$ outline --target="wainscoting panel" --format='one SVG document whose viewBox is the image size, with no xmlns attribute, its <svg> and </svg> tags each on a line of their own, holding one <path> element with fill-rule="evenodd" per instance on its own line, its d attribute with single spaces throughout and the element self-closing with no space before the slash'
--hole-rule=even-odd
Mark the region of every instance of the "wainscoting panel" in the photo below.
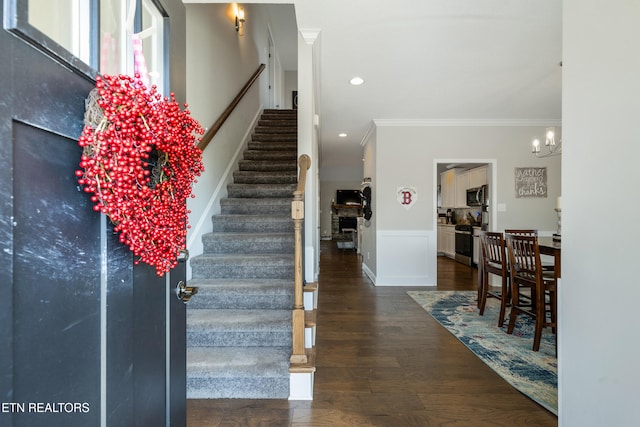
<svg viewBox="0 0 640 427">
<path fill-rule="evenodd" d="M 436 231 L 412 230 L 410 231 L 378 231 L 377 236 L 378 244 L 376 286 L 435 286 L 437 266 L 436 261 Z"/>
</svg>

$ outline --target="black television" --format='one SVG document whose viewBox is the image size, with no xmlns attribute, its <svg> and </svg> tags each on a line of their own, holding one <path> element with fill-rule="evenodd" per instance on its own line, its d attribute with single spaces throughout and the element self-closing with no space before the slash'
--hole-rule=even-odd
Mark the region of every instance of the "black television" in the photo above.
<svg viewBox="0 0 640 427">
<path fill-rule="evenodd" d="M 336 190 L 336 205 L 347 205 L 360 206 L 362 203 L 360 190 Z"/>
</svg>

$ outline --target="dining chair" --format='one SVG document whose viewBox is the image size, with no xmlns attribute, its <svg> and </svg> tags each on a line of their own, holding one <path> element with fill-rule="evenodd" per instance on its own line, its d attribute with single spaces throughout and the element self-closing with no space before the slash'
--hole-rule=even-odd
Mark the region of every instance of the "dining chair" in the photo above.
<svg viewBox="0 0 640 427">
<path fill-rule="evenodd" d="M 519 235 L 528 236 L 538 236 L 538 229 L 505 229 L 505 234 Z M 554 262 L 550 260 L 545 258 L 542 262 L 542 266 L 543 270 L 548 270 L 550 271 L 555 269 Z"/>
<path fill-rule="evenodd" d="M 536 229 L 505 229 L 505 234 L 520 235 L 533 236 L 537 236 L 538 234 L 538 230 Z"/>
<path fill-rule="evenodd" d="M 531 236 L 511 234 L 506 234 L 505 238 L 510 265 L 511 290 L 512 296 L 510 317 L 507 331 L 509 334 L 513 333 L 517 316 L 521 314 L 527 315 L 534 319 L 535 325 L 533 351 L 539 351 L 543 328 L 550 327 L 556 334 L 557 305 L 556 280 L 553 272 L 542 268 L 537 236 Z M 529 288 L 532 305 L 521 304 L 521 292 Z"/>
<path fill-rule="evenodd" d="M 489 297 L 498 298 L 501 302 L 498 323 L 499 328 L 503 326 L 506 312 L 506 308 L 510 303 L 511 296 L 508 264 L 503 233 L 483 231 L 480 236 L 482 263 L 482 268 L 481 289 L 479 295 L 479 314 L 484 315 L 487 299 Z M 501 277 L 501 291 L 493 290 L 490 285 L 489 274 L 497 275 Z"/>
</svg>

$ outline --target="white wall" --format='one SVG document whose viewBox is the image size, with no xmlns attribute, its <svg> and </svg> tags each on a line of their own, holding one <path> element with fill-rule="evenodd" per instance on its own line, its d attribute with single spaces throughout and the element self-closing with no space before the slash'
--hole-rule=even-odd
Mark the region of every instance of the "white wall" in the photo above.
<svg viewBox="0 0 640 427">
<path fill-rule="evenodd" d="M 293 108 L 292 97 L 292 92 L 297 90 L 297 71 L 284 71 L 284 83 L 283 104 L 285 109 L 289 109 Z"/>
<path fill-rule="evenodd" d="M 493 205 L 502 204 L 507 210 L 495 214 L 496 229 L 515 228 L 536 228 L 551 235 L 556 229 L 557 217 L 555 211 L 557 197 L 561 194 L 560 181 L 560 157 L 539 159 L 531 154 L 530 143 L 532 135 L 544 135 L 545 125 L 523 126 L 521 122 L 463 122 L 415 122 L 377 121 L 376 155 L 376 178 L 375 182 L 377 219 L 375 228 L 377 246 L 376 285 L 436 285 L 436 263 L 437 249 L 435 193 L 437 182 L 434 170 L 436 161 L 466 160 L 471 161 L 478 160 L 495 161 L 495 195 Z M 548 180 L 548 198 L 523 199 L 515 197 L 514 167 L 547 166 Z M 396 199 L 397 188 L 404 186 L 416 187 L 418 194 L 417 201 L 408 211 Z"/>
<path fill-rule="evenodd" d="M 260 4 L 243 4 L 246 11 L 247 20 L 245 27 L 249 33 L 244 37 L 249 37 L 254 45 L 259 63 L 264 63 L 267 67 L 260 77 L 260 99 L 261 105 L 265 108 L 277 108 L 276 105 L 281 105 L 283 93 L 284 73 L 281 62 L 278 56 L 278 46 L 273 46 L 273 76 L 269 76 L 268 64 L 269 62 L 269 40 L 271 29 L 273 25 L 270 21 L 268 6 Z M 270 95 L 269 82 L 270 78 L 274 82 L 272 91 L 274 95 Z"/>
<path fill-rule="evenodd" d="M 210 127 L 222 113 L 261 63 L 266 64 L 268 59 L 268 31 L 269 23 L 262 5 L 245 5 L 247 19 L 244 36 L 239 36 L 234 27 L 234 17 L 231 4 L 186 4 L 187 19 L 186 70 L 187 99 L 191 113 L 204 127 Z M 232 181 L 232 173 L 236 168 L 255 121 L 268 101 L 268 75 L 264 71 L 257 82 L 252 87 L 203 153 L 205 171 L 194 186 L 195 199 L 188 199 L 188 208 L 192 211 L 189 220 L 191 226 L 187 238 L 187 246 L 192 257 L 202 253 L 202 235 L 212 230 L 211 216 L 220 212 L 219 200 L 226 196 L 226 185 Z"/>
<path fill-rule="evenodd" d="M 563 167 L 562 281 L 560 285 L 559 342 L 559 425 L 567 427 L 604 426 L 637 426 L 640 418 L 640 343 L 637 338 L 637 311 L 640 294 L 638 275 L 638 246 L 640 231 L 636 225 L 635 214 L 640 206 L 636 196 L 638 192 L 637 165 L 640 155 L 640 54 L 640 2 L 624 0 L 611 0 L 604 2 L 585 2 L 581 0 L 564 0 L 563 5 L 563 119 L 564 142 Z"/>
<path fill-rule="evenodd" d="M 317 129 L 314 125 L 314 118 L 317 110 L 316 87 L 318 77 L 316 66 L 319 54 L 317 48 L 320 34 L 318 30 L 301 30 L 298 36 L 298 87 L 300 92 L 307 95 L 298 99 L 298 155 L 307 154 L 311 160 L 311 165 L 307 173 L 305 192 L 304 248 L 304 269 L 305 281 L 309 283 L 317 281 L 319 272 L 320 220 L 319 216 L 320 206 L 319 170 L 318 141 Z"/>
<path fill-rule="evenodd" d="M 174 93 L 178 102 L 187 102 L 187 91 L 186 72 L 187 68 L 186 47 L 186 11 L 183 5 L 178 1 L 169 1 L 161 3 L 171 18 L 171 25 L 169 29 L 169 56 L 170 60 L 169 69 L 169 90 Z"/>
<path fill-rule="evenodd" d="M 372 214 L 370 221 L 366 223 L 362 231 L 362 236 L 360 252 L 361 252 L 363 261 L 362 268 L 366 275 L 371 279 L 373 283 L 377 282 L 376 278 L 377 270 L 377 242 L 376 237 L 378 201 L 377 184 L 378 180 L 377 169 L 377 153 L 376 130 L 374 126 L 364 139 L 363 166 L 363 174 L 364 178 L 370 178 L 370 184 L 372 196 L 371 204 Z"/>
</svg>

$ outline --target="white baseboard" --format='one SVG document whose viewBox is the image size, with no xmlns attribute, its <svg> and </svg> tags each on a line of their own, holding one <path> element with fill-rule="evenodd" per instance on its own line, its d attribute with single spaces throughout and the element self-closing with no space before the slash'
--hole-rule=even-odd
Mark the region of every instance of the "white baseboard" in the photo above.
<svg viewBox="0 0 640 427">
<path fill-rule="evenodd" d="M 290 393 L 289 400 L 313 400 L 314 373 L 290 373 Z"/>
<path fill-rule="evenodd" d="M 313 326 L 305 328 L 305 348 L 309 349 L 314 347 L 315 346 L 316 336 L 316 325 L 313 325 Z"/>
<path fill-rule="evenodd" d="M 317 283 L 314 292 L 308 291 L 303 292 L 303 306 L 306 311 L 312 311 L 318 307 L 318 286 Z"/>
<path fill-rule="evenodd" d="M 364 263 L 362 263 L 362 269 L 365 275 L 371 280 L 374 285 L 376 284 L 376 277 L 372 270 Z"/>
</svg>

